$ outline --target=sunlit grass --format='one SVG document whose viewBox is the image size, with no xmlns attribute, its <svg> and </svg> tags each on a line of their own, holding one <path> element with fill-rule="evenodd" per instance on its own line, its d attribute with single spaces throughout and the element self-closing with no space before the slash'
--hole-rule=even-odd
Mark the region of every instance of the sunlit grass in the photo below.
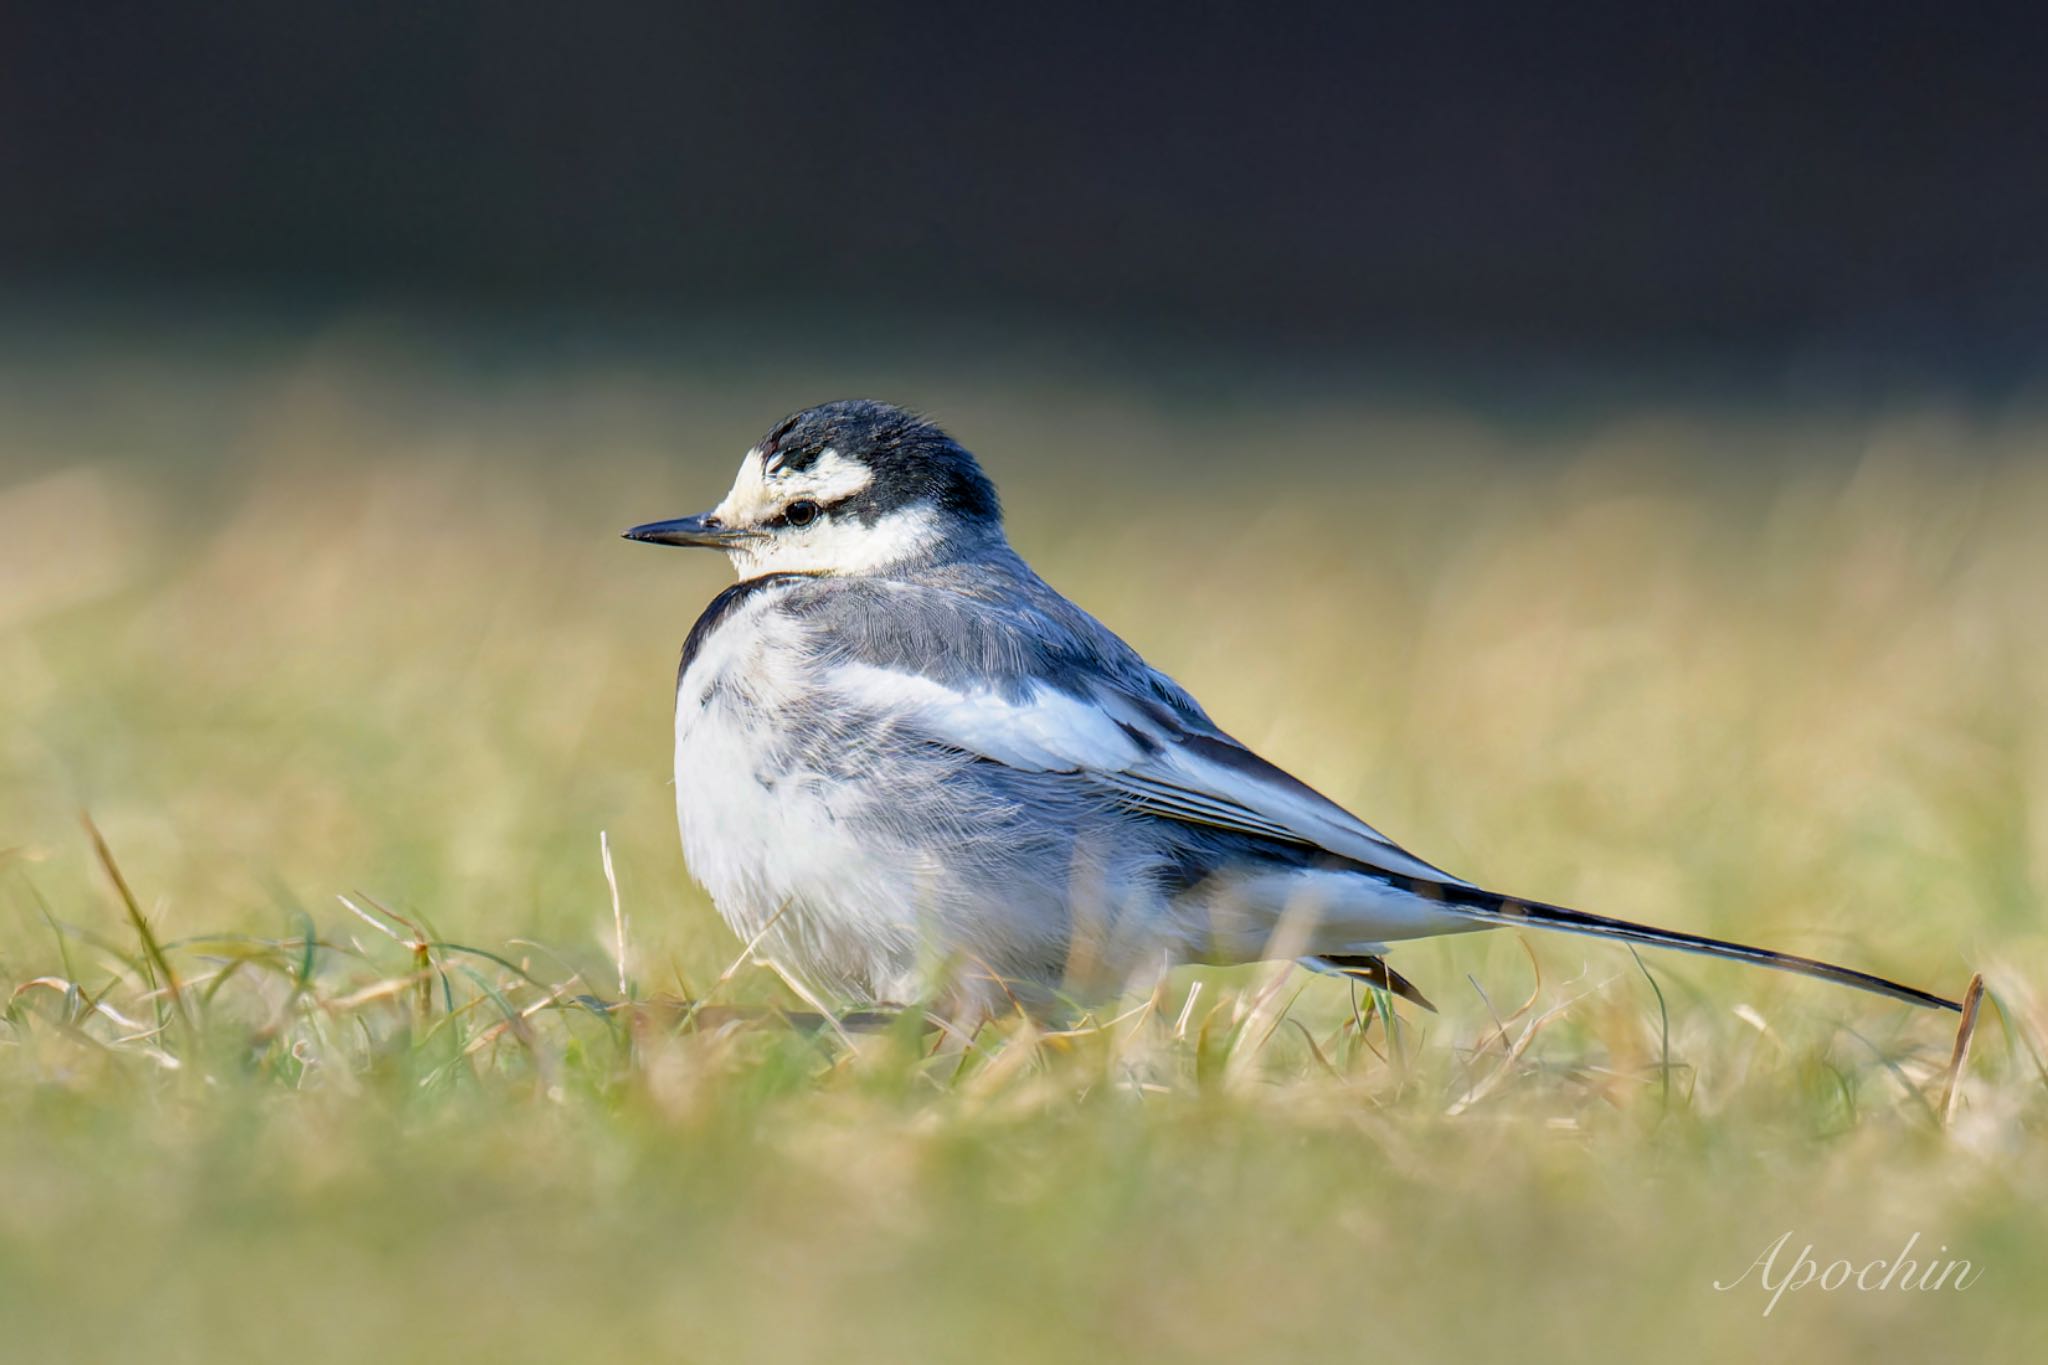
<svg viewBox="0 0 2048 1365">
<path fill-rule="evenodd" d="M 1537 421 L 1382 397 L 1175 397 L 1073 376 L 888 361 L 766 366 L 746 380 L 676 355 L 470 368 L 378 332 L 196 354 L 128 345 L 15 363 L 0 393 L 0 1306 L 11 1357 L 871 1359 L 1436 1358 L 2026 1358 L 2048 1325 L 2035 1288 L 2048 1267 L 2041 870 L 2048 855 L 2047 422 L 1962 408 L 1740 410 L 1607 401 Z M 1049 576 L 1195 690 L 1223 725 L 1437 863 L 1504 889 L 1839 959 L 1952 994 L 1983 970 L 1992 1002 L 1944 1123 L 1953 1019 L 1753 970 L 1573 940 L 1493 934 L 1402 948 L 1395 959 L 1444 1009 L 1391 1021 L 1371 996 L 1279 966 L 1185 973 L 1054 1034 L 1011 1020 L 962 1039 L 919 1023 L 820 1022 L 745 956 L 686 878 L 671 823 L 668 728 L 675 649 L 723 566 L 616 541 L 622 526 L 715 502 L 744 444 L 785 407 L 857 390 L 926 403 L 981 452 L 1010 499 L 1015 540 Z M 1716 1291 L 1788 1229 L 1823 1261 L 1891 1256 L 1910 1234 L 1984 1267 L 1966 1292 L 1889 1293 Z M 131 914 L 79 815 L 88 811 L 135 901 Z"/>
</svg>

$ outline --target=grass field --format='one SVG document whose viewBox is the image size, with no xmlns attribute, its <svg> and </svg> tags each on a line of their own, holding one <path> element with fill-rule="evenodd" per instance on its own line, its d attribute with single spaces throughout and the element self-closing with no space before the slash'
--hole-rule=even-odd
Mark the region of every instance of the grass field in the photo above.
<svg viewBox="0 0 2048 1365">
<path fill-rule="evenodd" d="M 934 350 L 744 365 L 704 347 L 480 349 L 465 338 L 370 322 L 320 333 L 12 330 L 0 339 L 0 1348 L 5 1360 L 663 1360 L 2038 1359 L 2048 1340 L 2048 932 L 2048 418 L 2013 405 L 1600 397 L 1516 409 L 1325 379 L 1243 388 L 1032 353 L 974 366 Z M 1008 495 L 1015 541 L 1048 575 L 1197 693 L 1224 726 L 1435 862 L 1503 889 L 1847 961 L 1956 995 L 1981 970 L 1992 995 L 1947 1123 L 1940 1114 L 1954 1018 L 1737 966 L 1506 932 L 1401 948 L 1394 961 L 1443 1007 L 1394 1024 L 1341 984 L 1274 967 L 1186 973 L 1059 1036 L 1014 1023 L 940 1046 L 917 1032 L 741 1026 L 726 1006 L 794 1005 L 689 884 L 671 821 L 668 732 L 675 651 L 724 565 L 617 541 L 619 528 L 716 502 L 746 444 L 788 407 L 863 390 L 926 405 L 979 452 Z M 1913 1255 L 1971 1262 L 1967 1288 L 1767 1292 L 1752 1264 L 1789 1233 L 1772 1274 Z M 129 913 L 80 815 L 89 812 L 136 902 Z"/>
</svg>

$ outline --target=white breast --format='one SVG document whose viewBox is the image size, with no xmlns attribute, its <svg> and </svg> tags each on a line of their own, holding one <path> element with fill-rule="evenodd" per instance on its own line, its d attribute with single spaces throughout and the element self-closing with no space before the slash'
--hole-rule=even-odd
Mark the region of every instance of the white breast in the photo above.
<svg viewBox="0 0 2048 1365">
<path fill-rule="evenodd" d="M 852 835 L 844 805 L 860 794 L 777 763 L 785 718 L 805 712 L 799 625 L 773 608 L 780 591 L 762 591 L 717 627 L 679 681 L 675 749 L 677 810 L 685 854 L 691 870 L 736 934 L 748 941 L 775 922 L 761 949 L 819 985 L 856 994 L 885 995 L 916 967 L 915 926 L 897 909 L 912 903 L 904 880 L 911 870 L 894 864 Z"/>
</svg>

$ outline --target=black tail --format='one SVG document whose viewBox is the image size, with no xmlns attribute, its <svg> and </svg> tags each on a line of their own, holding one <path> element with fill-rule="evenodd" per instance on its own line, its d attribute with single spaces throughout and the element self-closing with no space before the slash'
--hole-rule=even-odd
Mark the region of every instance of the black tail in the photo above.
<svg viewBox="0 0 2048 1365">
<path fill-rule="evenodd" d="M 1442 900 L 1446 907 L 1484 922 L 1503 925 L 1527 925 L 1690 952 L 1792 972 L 1871 992 L 1921 1006 L 1961 1012 L 1960 1003 L 1868 973 L 1805 957 L 1687 933 L 1646 926 L 1550 904 L 1522 901 L 1495 893 L 1459 886 L 1442 886 L 1416 881 L 1415 893 Z"/>
</svg>

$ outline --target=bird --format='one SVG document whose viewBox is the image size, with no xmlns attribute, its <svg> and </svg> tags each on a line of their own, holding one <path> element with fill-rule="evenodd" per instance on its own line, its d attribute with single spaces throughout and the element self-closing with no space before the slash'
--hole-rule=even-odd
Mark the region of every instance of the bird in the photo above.
<svg viewBox="0 0 2048 1365">
<path fill-rule="evenodd" d="M 975 457 L 932 420 L 901 406 L 860 398 L 826 403 L 786 416 L 743 456 L 733 487 L 711 512 L 632 527 L 629 541 L 722 550 L 738 574 L 688 630 L 676 675 L 674 783 L 682 846 L 689 869 L 737 936 L 812 992 L 855 1006 L 927 1006 L 960 1017 L 1048 1014 L 1158 977 L 1174 965 L 1296 959 L 1316 971 L 1361 979 L 1428 1010 L 1429 998 L 1384 961 L 1391 944 L 1437 935 L 1519 925 L 1695 953 L 1802 974 L 1926 1007 L 1959 1010 L 1956 1001 L 1851 967 L 1495 892 L 1440 870 L 1226 733 L 1188 692 L 1039 576 L 1009 543 L 997 490 Z"/>
</svg>

